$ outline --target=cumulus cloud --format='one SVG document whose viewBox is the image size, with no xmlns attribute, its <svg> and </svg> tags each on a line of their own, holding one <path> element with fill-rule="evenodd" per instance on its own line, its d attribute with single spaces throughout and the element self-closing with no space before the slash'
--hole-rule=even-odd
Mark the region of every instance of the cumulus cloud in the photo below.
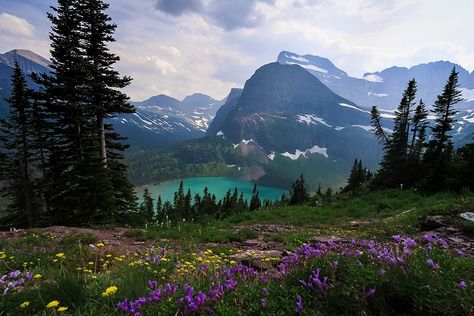
<svg viewBox="0 0 474 316">
<path fill-rule="evenodd" d="M 14 34 L 23 35 L 23 36 L 32 37 L 34 34 L 35 29 L 33 25 L 28 22 L 27 20 L 8 13 L 0 13 L 0 30 L 4 30 Z"/>
<path fill-rule="evenodd" d="M 173 16 L 180 16 L 187 13 L 193 13 L 201 16 L 210 23 L 218 26 L 228 31 L 240 28 L 253 28 L 261 24 L 265 17 L 261 7 L 262 4 L 273 5 L 276 0 L 186 0 L 158 0 L 156 7 L 158 10 Z"/>
</svg>

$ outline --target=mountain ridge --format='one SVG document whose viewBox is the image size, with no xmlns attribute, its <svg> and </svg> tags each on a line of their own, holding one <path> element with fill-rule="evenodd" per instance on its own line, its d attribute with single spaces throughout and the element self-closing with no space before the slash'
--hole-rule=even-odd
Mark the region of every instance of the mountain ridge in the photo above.
<svg viewBox="0 0 474 316">
<path fill-rule="evenodd" d="M 332 62 L 327 66 L 327 58 L 311 55 L 300 55 L 283 50 L 277 57 L 277 62 L 284 64 L 298 64 L 320 80 L 337 94 L 350 100 L 362 107 L 369 108 L 374 105 L 386 110 L 394 110 L 398 105 L 401 93 L 405 88 L 408 81 L 415 78 L 418 84 L 418 92 L 423 98 L 428 107 L 432 106 L 437 96 L 441 91 L 453 67 L 459 71 L 460 88 L 464 96 L 469 96 L 457 106 L 461 109 L 474 109 L 474 98 L 469 97 L 474 95 L 474 71 L 470 73 L 460 65 L 447 61 L 436 61 L 405 67 L 393 66 L 376 72 L 366 72 L 362 78 L 351 77 L 344 71 L 335 66 Z"/>
</svg>

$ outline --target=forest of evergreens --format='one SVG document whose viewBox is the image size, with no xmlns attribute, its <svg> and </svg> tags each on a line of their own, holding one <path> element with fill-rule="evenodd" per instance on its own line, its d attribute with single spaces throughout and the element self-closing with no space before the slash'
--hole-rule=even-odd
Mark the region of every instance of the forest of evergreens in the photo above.
<svg viewBox="0 0 474 316">
<path fill-rule="evenodd" d="M 105 120 L 121 113 L 131 113 L 135 110 L 128 102 L 128 97 L 119 90 L 130 84 L 131 78 L 121 76 L 113 67 L 120 58 L 109 51 L 108 45 L 115 40 L 113 36 L 116 26 L 105 12 L 109 5 L 100 0 L 59 0 L 57 5 L 48 16 L 52 26 L 50 34 L 51 46 L 51 73 L 31 76 L 40 89 L 31 90 L 20 68 L 16 63 L 12 80 L 12 94 L 9 100 L 10 106 L 10 115 L 1 121 L 0 140 L 0 178 L 5 181 L 3 193 L 10 199 L 9 216 L 3 219 L 4 223 L 18 227 L 31 227 L 56 224 L 79 225 L 124 221 L 131 217 L 137 209 L 133 188 L 127 177 L 126 166 L 121 162 L 125 148 L 123 140 Z"/>
</svg>

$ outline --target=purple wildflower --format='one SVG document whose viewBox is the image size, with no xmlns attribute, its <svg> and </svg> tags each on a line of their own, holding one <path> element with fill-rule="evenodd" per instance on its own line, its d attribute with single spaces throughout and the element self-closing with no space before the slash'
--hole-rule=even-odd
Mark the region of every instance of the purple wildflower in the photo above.
<svg viewBox="0 0 474 316">
<path fill-rule="evenodd" d="M 366 296 L 369 297 L 374 295 L 376 291 L 376 289 L 374 288 L 370 288 L 367 292 Z"/>
<path fill-rule="evenodd" d="M 268 307 L 267 306 L 267 302 L 266 299 L 262 298 L 260 300 L 260 305 L 264 308 Z"/>
<path fill-rule="evenodd" d="M 466 288 L 466 284 L 465 281 L 461 281 L 457 283 L 456 286 L 460 288 L 464 288 L 462 289 Z"/>
<path fill-rule="evenodd" d="M 153 290 L 157 288 L 158 284 L 157 281 L 153 280 L 149 280 L 147 284 L 149 288 Z"/>
<path fill-rule="evenodd" d="M 407 237 L 406 237 L 403 242 L 404 246 L 410 248 L 416 247 L 417 245 L 416 241 L 414 239 Z"/>
<path fill-rule="evenodd" d="M 402 242 L 401 241 L 401 239 L 400 235 L 395 235 L 391 237 L 398 243 Z"/>
<path fill-rule="evenodd" d="M 194 292 L 193 286 L 192 288 L 189 284 L 185 284 L 184 287 L 185 295 L 188 296 L 192 296 Z"/>
<path fill-rule="evenodd" d="M 303 309 L 303 305 L 301 296 L 299 295 L 297 295 L 296 299 L 296 303 L 295 314 L 298 315 L 300 314 Z"/>
<path fill-rule="evenodd" d="M 439 269 L 441 267 L 437 264 L 436 264 L 431 258 L 426 261 L 426 262 L 429 267 L 433 270 Z"/>
<path fill-rule="evenodd" d="M 271 295 L 270 294 L 267 288 L 263 288 L 262 290 L 265 295 L 267 296 Z"/>
<path fill-rule="evenodd" d="M 225 282 L 224 286 L 226 290 L 230 291 L 234 291 L 238 283 L 237 282 L 237 281 L 229 279 L 228 278 Z"/>
<path fill-rule="evenodd" d="M 424 235 L 423 238 L 426 242 L 431 243 L 433 243 L 433 236 L 431 235 Z"/>
</svg>

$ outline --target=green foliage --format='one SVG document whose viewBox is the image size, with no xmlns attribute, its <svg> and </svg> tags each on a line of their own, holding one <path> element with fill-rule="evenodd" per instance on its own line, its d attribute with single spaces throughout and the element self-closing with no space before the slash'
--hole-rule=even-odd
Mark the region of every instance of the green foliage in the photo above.
<svg viewBox="0 0 474 316">
<path fill-rule="evenodd" d="M 255 230 L 251 229 L 242 229 L 244 230 L 239 230 L 231 234 L 229 238 L 230 241 L 241 242 L 245 241 L 246 240 L 254 239 L 258 237 L 258 234 Z"/>
<path fill-rule="evenodd" d="M 86 245 L 93 244 L 97 241 L 97 237 L 94 235 L 90 233 L 76 233 L 74 234 L 68 235 L 64 237 L 61 241 L 61 244 L 66 247 L 74 245 L 80 245 L 78 244 Z"/>
<path fill-rule="evenodd" d="M 140 240 L 145 240 L 145 230 L 141 229 L 130 229 L 126 231 L 121 235 L 124 237 L 130 238 L 134 238 Z"/>
</svg>

